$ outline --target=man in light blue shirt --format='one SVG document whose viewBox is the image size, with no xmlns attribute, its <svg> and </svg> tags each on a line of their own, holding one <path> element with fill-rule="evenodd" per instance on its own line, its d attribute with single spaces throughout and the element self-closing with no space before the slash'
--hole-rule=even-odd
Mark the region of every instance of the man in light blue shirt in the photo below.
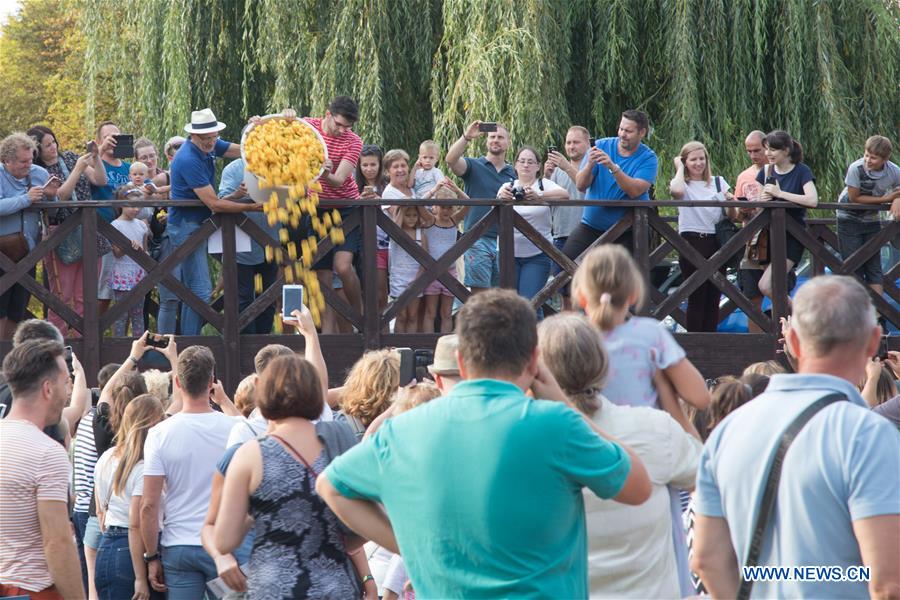
<svg viewBox="0 0 900 600">
<path fill-rule="evenodd" d="M 765 393 L 728 416 L 708 437 L 698 472 L 693 565 L 713 597 L 736 597 L 765 486 L 768 469 L 782 433 L 807 406 L 828 394 L 843 393 L 848 401 L 838 401 L 821 410 L 801 430 L 785 455 L 776 502 L 762 541 L 759 566 L 790 567 L 790 575 L 755 581 L 752 591 L 755 597 L 859 598 L 896 596 L 900 589 L 900 434 L 887 420 L 869 411 L 855 384 L 864 378 L 866 365 L 879 346 L 881 330 L 876 323 L 874 309 L 863 286 L 854 279 L 841 276 L 821 276 L 802 286 L 794 300 L 794 319 L 785 341 L 798 360 L 798 375 L 775 375 Z M 869 580 L 834 581 L 805 579 L 793 571 L 794 567 L 839 567 L 838 575 L 854 576 L 849 567 L 869 566 Z"/>
<path fill-rule="evenodd" d="M 630 449 L 612 441 L 581 414 L 570 408 L 553 377 L 538 361 L 535 311 L 513 291 L 495 289 L 473 296 L 460 311 L 458 363 L 463 382 L 456 384 L 449 394 L 385 422 L 376 434 L 336 459 L 317 481 L 317 492 L 353 531 L 395 552 L 401 552 L 418 598 L 530 597 L 577 598 L 587 597 L 586 530 L 581 488 L 587 487 L 599 496 L 637 505 L 647 500 L 651 485 L 642 463 Z M 535 398 L 550 398 L 557 401 L 535 400 L 524 395 L 530 388 Z M 386 517 L 376 503 L 384 504 Z"/>
<path fill-rule="evenodd" d="M 256 299 L 255 278 L 258 274 L 262 281 L 262 289 L 266 289 L 275 283 L 278 271 L 278 264 L 266 262 L 264 247 L 251 236 L 251 251 L 237 253 L 236 258 L 237 265 L 239 309 L 242 313 Z M 245 164 L 242 158 L 238 158 L 227 165 L 222 172 L 218 194 L 218 198 L 237 202 L 252 202 L 243 183 L 244 179 Z M 271 334 L 275 312 L 274 302 L 264 310 L 249 324 L 242 330 L 242 334 Z M 271 245 L 280 246 L 277 236 L 278 227 L 270 227 L 266 215 L 261 212 L 249 212 L 245 215 L 271 237 Z"/>
</svg>

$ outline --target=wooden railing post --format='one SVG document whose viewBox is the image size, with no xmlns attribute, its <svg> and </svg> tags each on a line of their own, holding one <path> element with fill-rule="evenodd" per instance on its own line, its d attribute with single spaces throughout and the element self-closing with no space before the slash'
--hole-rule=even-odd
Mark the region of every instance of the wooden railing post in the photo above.
<svg viewBox="0 0 900 600">
<path fill-rule="evenodd" d="M 97 375 L 101 366 L 100 347 L 102 335 L 99 324 L 100 320 L 98 294 L 98 274 L 99 261 L 97 249 L 97 210 L 93 208 L 88 209 L 83 207 L 79 209 L 82 213 L 83 219 L 82 235 L 83 289 L 83 308 L 82 355 L 78 357 L 83 366 L 86 377 L 89 385 L 93 386 L 97 385 Z"/>
<path fill-rule="evenodd" d="M 645 207 L 635 207 L 631 210 L 634 212 L 633 226 L 633 256 L 644 275 L 645 279 L 645 284 L 648 290 L 651 283 L 650 274 L 651 276 L 649 241 L 650 232 L 649 217 L 649 208 Z M 644 317 L 650 313 L 650 303 L 644 302 L 642 308 L 637 312 Z"/>
<path fill-rule="evenodd" d="M 514 247 L 514 209 L 512 204 L 504 203 L 496 207 L 499 212 L 498 234 L 500 271 L 500 287 L 516 289 L 517 285 L 516 269 Z"/>
<path fill-rule="evenodd" d="M 771 334 L 780 337 L 781 327 L 780 318 L 789 315 L 787 282 L 786 249 L 787 234 L 786 225 L 786 209 L 780 208 L 772 208 L 769 240 L 771 264 L 772 296 L 772 318 L 771 323 L 772 327 Z"/>
<path fill-rule="evenodd" d="M 360 208 L 362 212 L 362 258 L 364 278 L 364 298 L 363 329 L 364 345 L 366 349 L 377 349 L 381 347 L 381 312 L 378 305 L 377 242 L 377 218 L 380 208 L 376 206 L 364 206 Z"/>
<path fill-rule="evenodd" d="M 227 393 L 233 394 L 240 380 L 240 347 L 239 308 L 236 253 L 235 224 L 237 218 L 244 215 L 223 213 L 221 224 L 223 249 L 222 260 L 222 268 L 224 299 L 224 320 L 223 324 L 224 358 L 224 377 L 222 372 L 217 373 Z"/>
</svg>

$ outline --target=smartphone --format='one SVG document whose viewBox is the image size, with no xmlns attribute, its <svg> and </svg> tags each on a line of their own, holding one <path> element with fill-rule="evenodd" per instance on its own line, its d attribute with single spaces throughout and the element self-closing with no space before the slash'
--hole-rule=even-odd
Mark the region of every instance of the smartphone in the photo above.
<svg viewBox="0 0 900 600">
<path fill-rule="evenodd" d="M 282 314 L 283 320 L 296 320 L 291 314 L 295 310 L 302 310 L 303 300 L 303 285 L 286 285 L 282 286 Z"/>
<path fill-rule="evenodd" d="M 92 387 L 91 390 L 91 400 L 92 406 L 97 406 L 101 395 L 101 391 L 99 387 Z"/>
<path fill-rule="evenodd" d="M 368 194 L 374 194 L 376 191 L 374 187 L 375 186 L 365 185 L 363 189 L 363 193 Z"/>
<path fill-rule="evenodd" d="M 148 333 L 146 342 L 147 346 L 154 348 L 165 348 L 168 346 L 169 340 L 167 336 L 152 333 Z"/>
<path fill-rule="evenodd" d="M 556 146 L 552 145 L 547 148 L 547 157 L 549 157 L 550 153 L 554 152 L 558 152 L 558 148 Z"/>
<path fill-rule="evenodd" d="M 487 133 L 492 132 L 497 132 L 497 122 L 483 122 L 479 124 L 479 131 Z"/>
<path fill-rule="evenodd" d="M 399 383 L 400 387 L 403 387 L 415 380 L 415 356 L 413 350 L 410 348 L 398 348 L 396 349 L 400 356 L 400 362 Z"/>
<path fill-rule="evenodd" d="M 133 135 L 127 134 L 121 134 L 119 135 L 114 135 L 113 137 L 116 143 L 113 153 L 114 158 L 129 158 L 133 157 L 134 153 L 133 143 L 134 139 Z"/>
<path fill-rule="evenodd" d="M 96 154 L 97 152 L 97 146 L 96 142 L 92 140 L 86 143 L 85 148 L 87 154 Z"/>
<path fill-rule="evenodd" d="M 593 147 L 595 146 L 596 138 L 590 137 L 589 140 L 589 147 Z"/>
<path fill-rule="evenodd" d="M 73 361 L 73 351 L 72 347 L 68 345 L 64 347 L 64 357 L 68 370 L 68 372 L 71 376 L 74 372 Z"/>
<path fill-rule="evenodd" d="M 44 187 L 45 187 L 56 184 L 60 184 L 61 182 L 60 178 L 54 175 L 53 177 L 52 175 L 44 185 Z"/>
<path fill-rule="evenodd" d="M 883 361 L 889 359 L 888 336 L 884 334 L 881 338 L 877 354 L 876 357 Z"/>
</svg>

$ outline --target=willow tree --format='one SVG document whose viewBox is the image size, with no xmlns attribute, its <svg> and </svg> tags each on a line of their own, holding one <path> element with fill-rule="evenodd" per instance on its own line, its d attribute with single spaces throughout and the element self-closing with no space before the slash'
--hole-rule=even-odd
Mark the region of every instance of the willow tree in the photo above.
<svg viewBox="0 0 900 600">
<path fill-rule="evenodd" d="M 115 98 L 122 124 L 159 142 L 180 131 L 191 110 L 210 105 L 221 119 L 237 128 L 248 116 L 291 105 L 302 114 L 321 114 L 329 98 L 343 92 L 358 98 L 362 114 L 357 129 L 367 141 L 415 151 L 419 140 L 434 136 L 445 149 L 471 119 L 500 120 L 510 125 L 514 145 L 560 143 L 569 124 L 585 124 L 595 136 L 614 135 L 621 111 L 640 107 L 651 116 L 652 131 L 647 143 L 660 155 L 659 197 L 673 171 L 671 158 L 688 140 L 697 139 L 709 145 L 715 170 L 731 180 L 746 163 L 741 141 L 748 130 L 785 128 L 803 143 L 823 200 L 833 200 L 841 187 L 845 166 L 859 156 L 865 137 L 878 132 L 897 140 L 900 120 L 900 8 L 895 0 L 534 0 L 351 0 L 336 4 L 322 0 L 179 0 L 122 3 L 109 0 L 77 0 L 87 43 L 84 58 L 88 113 L 98 98 Z"/>
</svg>

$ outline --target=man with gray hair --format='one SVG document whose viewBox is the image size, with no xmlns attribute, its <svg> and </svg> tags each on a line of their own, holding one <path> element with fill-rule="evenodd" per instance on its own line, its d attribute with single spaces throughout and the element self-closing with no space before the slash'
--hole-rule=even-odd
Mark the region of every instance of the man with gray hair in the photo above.
<svg viewBox="0 0 900 600">
<path fill-rule="evenodd" d="M 881 332 L 865 288 L 853 278 L 844 276 L 821 276 L 802 286 L 794 300 L 794 320 L 786 335 L 786 344 L 798 359 L 798 374 L 774 375 L 765 393 L 732 413 L 714 429 L 706 443 L 698 472 L 693 567 L 714 597 L 736 597 L 739 587 L 752 584 L 755 597 L 900 597 L 900 434 L 887 420 L 869 411 L 857 388 L 869 360 L 878 348 Z M 793 439 L 781 460 L 780 479 L 769 479 L 770 466 L 783 439 Z M 747 568 L 754 567 L 788 567 L 784 571 L 764 573 Z M 810 408 L 830 395 L 832 401 L 813 414 Z M 829 567 L 808 573 L 806 567 Z M 772 505 L 763 501 L 774 493 Z M 805 422 L 797 418 L 804 415 L 813 415 Z"/>
</svg>

